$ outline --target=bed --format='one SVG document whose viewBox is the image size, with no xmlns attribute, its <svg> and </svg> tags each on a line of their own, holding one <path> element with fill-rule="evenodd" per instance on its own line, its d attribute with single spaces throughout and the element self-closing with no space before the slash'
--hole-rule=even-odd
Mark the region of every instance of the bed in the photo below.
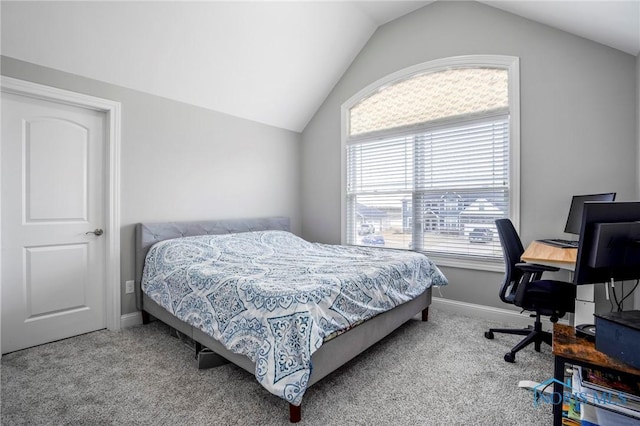
<svg viewBox="0 0 640 426">
<path fill-rule="evenodd" d="M 424 256 L 410 252 L 363 247 L 316 244 L 307 242 L 289 232 L 289 219 L 281 217 L 251 219 L 137 224 L 135 232 L 136 303 L 143 316 L 143 323 L 148 323 L 151 315 L 195 341 L 197 350 L 203 347 L 253 374 L 266 389 L 288 402 L 291 422 L 300 421 L 302 396 L 307 388 L 349 361 L 419 313 L 427 322 L 432 286 L 447 285 L 446 279 L 434 264 Z"/>
</svg>

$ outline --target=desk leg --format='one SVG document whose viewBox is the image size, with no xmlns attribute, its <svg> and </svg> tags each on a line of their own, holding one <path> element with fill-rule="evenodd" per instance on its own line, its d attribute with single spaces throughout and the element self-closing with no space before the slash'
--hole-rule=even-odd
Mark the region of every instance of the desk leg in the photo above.
<svg viewBox="0 0 640 426">
<path fill-rule="evenodd" d="M 564 391 L 562 383 L 564 383 L 564 378 L 565 362 L 564 358 L 555 356 L 554 361 L 554 380 L 553 387 L 554 395 L 564 395 Z M 553 426 L 562 426 L 562 397 L 558 404 L 553 404 Z"/>
</svg>

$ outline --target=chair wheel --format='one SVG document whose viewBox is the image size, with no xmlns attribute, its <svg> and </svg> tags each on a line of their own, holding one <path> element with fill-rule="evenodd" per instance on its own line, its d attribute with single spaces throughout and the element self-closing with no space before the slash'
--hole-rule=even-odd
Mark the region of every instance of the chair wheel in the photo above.
<svg viewBox="0 0 640 426">
<path fill-rule="evenodd" d="M 514 363 L 515 361 L 515 354 L 511 352 L 505 354 L 504 359 L 507 362 Z"/>
<path fill-rule="evenodd" d="M 494 333 L 492 331 L 488 331 L 484 333 L 485 338 L 490 339 L 494 339 Z"/>
</svg>

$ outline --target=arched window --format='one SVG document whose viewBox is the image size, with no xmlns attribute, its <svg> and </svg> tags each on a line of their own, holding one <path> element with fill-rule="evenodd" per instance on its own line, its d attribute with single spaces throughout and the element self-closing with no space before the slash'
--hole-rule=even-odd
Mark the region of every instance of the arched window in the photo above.
<svg viewBox="0 0 640 426">
<path fill-rule="evenodd" d="M 458 266 L 465 264 L 488 265 L 503 258 L 494 220 L 510 216 L 517 226 L 518 209 L 519 141 L 518 58 L 502 56 L 466 56 L 445 59 L 418 65 L 386 77 L 362 90 L 343 105 L 344 172 L 343 177 L 343 238 L 345 243 L 424 251 L 443 264 Z"/>
</svg>

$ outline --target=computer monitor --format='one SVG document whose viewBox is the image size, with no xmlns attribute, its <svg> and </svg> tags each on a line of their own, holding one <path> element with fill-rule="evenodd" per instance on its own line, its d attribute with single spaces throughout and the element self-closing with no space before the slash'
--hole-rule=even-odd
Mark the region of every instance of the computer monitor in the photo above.
<svg viewBox="0 0 640 426">
<path fill-rule="evenodd" d="M 574 284 L 587 284 L 608 282 L 612 279 L 616 281 L 635 280 L 640 278 L 640 202 L 586 202 L 584 206 L 574 278 Z"/>
<path fill-rule="evenodd" d="M 610 192 L 612 193 L 607 193 L 584 195 L 575 195 L 573 196 L 564 232 L 567 233 L 579 235 L 581 231 L 581 227 L 583 214 L 583 210 L 585 202 L 594 202 L 598 201 L 607 202 L 615 201 L 616 192 Z"/>
</svg>

